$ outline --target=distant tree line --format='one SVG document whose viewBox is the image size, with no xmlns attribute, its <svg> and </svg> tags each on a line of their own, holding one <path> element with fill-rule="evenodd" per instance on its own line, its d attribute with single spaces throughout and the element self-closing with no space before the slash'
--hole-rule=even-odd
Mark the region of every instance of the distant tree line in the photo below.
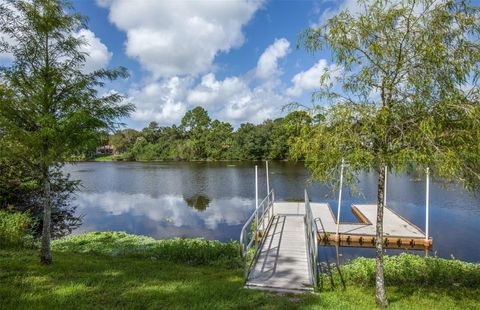
<svg viewBox="0 0 480 310">
<path fill-rule="evenodd" d="M 305 111 L 293 111 L 285 117 L 272 120 L 267 120 L 260 124 L 242 123 L 236 131 L 230 123 L 211 119 L 206 110 L 201 107 L 196 107 L 184 115 L 179 126 L 175 125 L 163 127 L 152 121 L 148 126 L 139 131 L 130 128 L 117 131 L 108 137 L 108 143 L 112 146 L 117 158 L 134 160 L 246 160 L 267 159 L 280 160 L 289 159 L 289 141 L 300 135 L 300 128 L 313 123 L 312 117 Z"/>
</svg>

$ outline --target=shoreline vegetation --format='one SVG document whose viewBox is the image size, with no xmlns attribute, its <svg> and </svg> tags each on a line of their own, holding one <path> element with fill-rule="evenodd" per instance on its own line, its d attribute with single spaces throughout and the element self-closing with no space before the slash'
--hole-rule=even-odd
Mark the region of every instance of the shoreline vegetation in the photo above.
<svg viewBox="0 0 480 310">
<path fill-rule="evenodd" d="M 0 293 L 3 308 L 72 308 L 90 308 L 95 305 L 105 308 L 155 308 L 224 309 L 228 308 L 243 309 L 321 309 L 370 309 L 374 308 L 375 259 L 357 258 L 341 266 L 340 271 L 331 265 L 331 275 L 327 272 L 321 275 L 319 292 L 312 294 L 279 294 L 262 291 L 243 289 L 241 261 L 238 252 L 238 243 L 234 241 L 226 243 L 201 239 L 180 239 L 156 240 L 152 238 L 119 232 L 92 232 L 62 238 L 52 242 L 52 251 L 58 258 L 52 266 L 40 266 L 37 261 L 37 249 L 0 248 Z M 391 309 L 468 309 L 478 308 L 480 304 L 480 264 L 403 253 L 397 256 L 385 256 L 385 278 Z"/>
<path fill-rule="evenodd" d="M 104 156 L 97 156 L 93 158 L 89 159 L 73 159 L 68 162 L 69 163 L 95 162 L 253 162 L 262 161 L 266 159 L 189 159 L 185 160 L 179 159 L 159 159 L 141 160 L 124 158 L 120 156 L 110 155 Z M 285 162 L 301 162 L 304 160 L 279 159 L 274 160 L 270 160 L 268 161 Z"/>
<path fill-rule="evenodd" d="M 305 111 L 293 111 L 283 117 L 272 120 L 268 119 L 259 124 L 244 123 L 235 129 L 231 123 L 216 120 L 212 120 L 205 109 L 201 107 L 196 107 L 185 113 L 179 125 L 161 126 L 155 122 L 151 122 L 140 131 L 130 128 L 118 130 L 111 134 L 104 132 L 99 135 L 98 144 L 82 151 L 71 157 L 71 161 L 103 161 L 118 160 L 141 161 L 161 161 L 165 160 L 184 161 L 257 160 L 265 159 L 274 160 L 281 160 L 302 159 L 291 155 L 290 145 L 300 136 L 301 131 L 315 124 L 315 118 Z"/>
</svg>

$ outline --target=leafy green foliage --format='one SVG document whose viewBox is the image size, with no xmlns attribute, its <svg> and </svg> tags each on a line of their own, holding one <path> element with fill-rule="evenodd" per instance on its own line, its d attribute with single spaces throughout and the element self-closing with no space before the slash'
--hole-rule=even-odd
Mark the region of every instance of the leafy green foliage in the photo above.
<svg viewBox="0 0 480 310">
<path fill-rule="evenodd" d="M 267 120 L 260 124 L 243 123 L 236 131 L 230 123 L 210 119 L 207 112 L 202 107 L 197 107 L 183 115 L 181 126 L 160 127 L 156 122 L 152 122 L 139 132 L 132 129 L 119 130 L 110 136 L 109 143 L 114 147 L 116 154 L 112 159 L 126 159 L 147 161 L 152 160 L 233 160 L 286 159 L 290 158 L 288 141 L 299 136 L 299 127 L 311 123 L 311 118 L 306 111 L 295 111 L 282 118 L 274 120 Z"/>
<path fill-rule="evenodd" d="M 30 228 L 35 238 L 40 236 L 43 222 L 42 187 L 42 176 L 40 171 L 32 169 L 23 160 L 16 158 L 0 158 L 0 210 L 4 209 L 8 209 L 19 212 L 28 212 L 32 218 L 31 224 Z M 50 199 L 52 206 L 52 213 L 51 234 L 55 239 L 67 235 L 81 224 L 81 218 L 75 213 L 76 207 L 74 203 L 74 193 L 78 186 L 78 181 L 73 181 L 69 179 L 69 175 L 64 175 L 59 167 L 53 167 L 51 170 L 51 188 Z"/>
<path fill-rule="evenodd" d="M 54 241 L 52 245 L 54 250 L 63 252 L 86 253 L 98 254 L 110 256 L 137 257 L 164 260 L 171 262 L 179 262 L 196 265 L 211 265 L 226 264 L 230 266 L 240 266 L 239 246 L 237 242 L 224 243 L 202 239 L 178 239 L 158 240 L 144 236 L 132 235 L 121 232 L 92 232 L 68 237 Z"/>
<path fill-rule="evenodd" d="M 97 141 L 99 130 L 112 128 L 120 117 L 127 116 L 133 109 L 132 104 L 120 104 L 124 98 L 121 94 L 115 93 L 100 96 L 99 91 L 107 81 L 128 76 L 126 70 L 122 68 L 111 70 L 100 70 L 89 73 L 83 71 L 86 55 L 79 50 L 84 43 L 84 38 L 76 38 L 73 33 L 84 26 L 84 18 L 75 13 L 67 13 L 71 8 L 67 1 L 45 0 L 16 1 L 11 4 L 1 4 L 2 17 L 0 21 L 0 31 L 14 40 L 18 44 L 12 45 L 2 41 L 2 51 L 12 53 L 14 57 L 13 64 L 0 70 L 1 81 L 5 88 L 0 88 L 0 126 L 5 129 L 5 137 L 13 139 L 23 152 L 27 152 L 47 166 L 53 165 L 66 159 L 76 151 Z"/>
<path fill-rule="evenodd" d="M 439 287 L 462 287 L 475 288 L 480 286 L 480 265 L 461 261 L 432 257 L 424 257 L 417 255 L 402 253 L 401 255 L 395 256 L 386 256 L 384 261 L 386 285 L 418 286 Z M 371 286 L 375 285 L 375 260 L 361 257 L 355 259 L 341 268 L 342 274 L 345 280 L 350 283 Z"/>
<path fill-rule="evenodd" d="M 359 1 L 359 6 L 365 8 L 357 15 L 344 11 L 330 19 L 320 27 L 307 29 L 300 37 L 299 42 L 312 52 L 328 48 L 332 51 L 335 69 L 326 71 L 319 79 L 320 90 L 313 97 L 322 103 L 312 111 L 320 116 L 318 124 L 311 129 L 305 128 L 293 147 L 297 157 L 305 157 L 316 179 L 328 182 L 336 178 L 342 157 L 349 163 L 346 181 L 352 184 L 356 181 L 355 176 L 360 170 L 371 170 L 379 172 L 385 164 L 391 171 L 402 172 L 414 164 L 421 167 L 430 167 L 432 172 L 439 177 L 461 181 L 468 189 L 480 185 L 480 138 L 480 90 L 477 84 L 480 72 L 480 11 L 467 1 L 449 1 L 439 2 L 430 0 L 378 1 Z"/>
<path fill-rule="evenodd" d="M 85 27 L 85 18 L 76 13 L 68 1 L 60 0 L 19 0 L 0 3 L 0 33 L 9 39 L 0 42 L 0 52 L 10 53 L 13 57 L 11 65 L 0 68 L 0 128 L 2 148 L 8 149 L 8 156 L 22 159 L 34 170 L 41 171 L 42 201 L 44 207 L 43 219 L 41 261 L 49 265 L 52 261 L 50 250 L 52 207 L 51 195 L 53 174 L 62 172 L 51 170 L 62 165 L 65 161 L 97 143 L 105 130 L 110 130 L 117 126 L 119 118 L 128 116 L 135 108 L 132 104 L 124 103 L 124 96 L 115 92 L 101 94 L 106 82 L 127 77 L 127 72 L 125 68 L 97 70 L 93 72 L 86 72 L 85 64 L 87 55 L 82 50 L 82 46 L 86 44 L 84 37 L 76 37 L 74 34 Z"/>
<path fill-rule="evenodd" d="M 0 210 L 0 248 L 7 247 L 22 247 L 27 245 L 31 245 L 33 238 L 31 231 L 32 219 L 28 213 L 12 212 L 4 210 Z"/>
<path fill-rule="evenodd" d="M 413 165 L 424 168 L 430 167 L 434 175 L 447 179 L 458 181 L 470 189 L 480 187 L 480 89 L 477 83 L 480 76 L 480 10 L 470 5 L 470 1 L 394 0 L 358 0 L 360 12 L 356 14 L 345 10 L 318 27 L 307 29 L 300 37 L 300 43 L 311 52 L 329 48 L 335 65 L 319 77 L 320 90 L 314 94 L 315 104 L 321 103 L 311 110 L 319 122 L 311 126 L 303 126 L 300 136 L 293 140 L 293 153 L 298 158 L 304 158 L 314 178 L 324 183 L 331 183 L 337 178 L 344 160 L 349 164 L 345 174 L 345 182 L 353 186 L 360 171 L 373 171 L 377 173 L 376 263 L 376 301 L 382 308 L 387 306 L 384 284 L 383 259 L 383 221 L 385 169 L 398 173 L 404 171 Z"/>
<path fill-rule="evenodd" d="M 120 154 L 125 152 L 129 149 L 132 148 L 140 134 L 136 130 L 132 129 L 123 129 L 125 130 L 120 130 L 111 135 L 109 139 L 109 144 L 113 145 L 113 150 L 114 154 Z"/>
</svg>

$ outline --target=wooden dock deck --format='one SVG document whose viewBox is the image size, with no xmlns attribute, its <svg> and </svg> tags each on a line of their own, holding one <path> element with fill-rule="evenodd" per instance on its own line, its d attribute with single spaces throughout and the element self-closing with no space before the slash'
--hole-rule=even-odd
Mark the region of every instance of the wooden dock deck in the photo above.
<svg viewBox="0 0 480 310">
<path fill-rule="evenodd" d="M 432 244 L 432 239 L 425 240 L 425 234 L 418 227 L 387 207 L 384 207 L 384 230 L 383 232 L 385 243 L 388 247 L 411 248 L 416 248 L 420 246 L 424 248 L 429 248 Z M 339 240 L 342 245 L 351 246 L 360 246 L 369 247 L 374 245 L 374 240 L 376 233 L 376 229 L 375 224 L 376 220 L 377 206 L 369 204 L 362 205 L 358 204 L 351 205 L 352 212 L 358 219 L 360 223 L 355 223 L 341 222 L 339 226 Z M 316 220 L 319 233 L 319 240 L 325 243 L 331 242 L 336 243 L 336 229 L 337 221 L 329 205 L 325 203 L 311 203 L 312 211 Z"/>
</svg>

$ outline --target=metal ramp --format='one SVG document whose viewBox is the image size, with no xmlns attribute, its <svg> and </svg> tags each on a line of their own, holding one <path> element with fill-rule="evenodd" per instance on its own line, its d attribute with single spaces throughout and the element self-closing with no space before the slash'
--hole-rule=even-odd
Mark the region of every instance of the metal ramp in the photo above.
<svg viewBox="0 0 480 310">
<path fill-rule="evenodd" d="M 314 222 L 307 195 L 305 191 L 305 203 L 293 202 L 275 202 L 273 189 L 259 205 L 243 227 L 240 239 L 242 252 L 245 263 L 245 287 L 249 288 L 285 292 L 310 292 L 314 290 L 317 284 L 317 240 L 316 235 L 317 229 Z"/>
</svg>

